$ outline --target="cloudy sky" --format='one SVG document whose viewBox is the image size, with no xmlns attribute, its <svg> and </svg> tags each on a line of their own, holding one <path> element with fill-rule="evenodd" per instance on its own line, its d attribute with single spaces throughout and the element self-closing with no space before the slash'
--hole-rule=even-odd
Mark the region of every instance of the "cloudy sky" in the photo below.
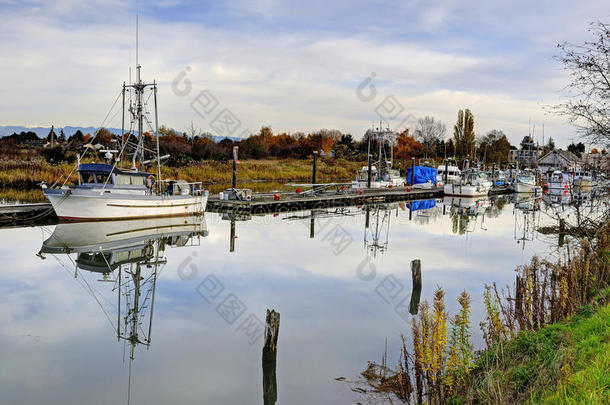
<svg viewBox="0 0 610 405">
<path fill-rule="evenodd" d="M 132 1 L 104 0 L 80 1 L 75 0 L 35 1 L 0 0 L 0 51 L 1 56 L 0 125 L 57 126 L 72 125 L 97 126 L 102 123 L 135 62 L 135 15 L 138 8 L 140 24 L 140 61 L 145 79 L 159 81 L 160 123 L 184 131 L 191 122 L 203 131 L 213 131 L 213 119 L 230 111 L 236 119 L 232 135 L 237 136 L 270 124 L 274 131 L 304 132 L 330 127 L 359 137 L 381 113 L 395 128 L 410 124 L 412 117 L 431 115 L 452 126 L 459 108 L 469 108 L 474 112 L 476 132 L 482 134 L 494 128 L 504 131 L 515 144 L 535 125 L 534 135 L 542 142 L 542 129 L 564 147 L 576 133 L 563 119 L 546 114 L 544 107 L 559 101 L 568 76 L 554 59 L 557 42 L 586 40 L 588 22 L 610 19 L 606 1 L 513 1 L 509 2 L 417 1 L 281 1 L 269 0 L 218 2 L 179 0 Z M 112 111 L 105 126 L 120 126 L 120 117 Z"/>
</svg>

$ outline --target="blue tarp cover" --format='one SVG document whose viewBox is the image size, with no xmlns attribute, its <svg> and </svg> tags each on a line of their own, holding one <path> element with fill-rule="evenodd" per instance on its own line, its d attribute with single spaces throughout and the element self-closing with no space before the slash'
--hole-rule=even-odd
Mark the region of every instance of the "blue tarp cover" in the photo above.
<svg viewBox="0 0 610 405">
<path fill-rule="evenodd" d="M 406 204 L 411 211 L 425 210 L 433 208 L 436 206 L 436 200 L 434 199 L 430 199 L 426 200 L 422 200 L 412 201 Z"/>
<path fill-rule="evenodd" d="M 428 180 L 435 184 L 437 177 L 437 170 L 433 168 L 429 167 L 418 166 L 414 166 L 415 174 L 413 184 L 427 183 Z M 407 175 L 407 182 L 411 183 L 411 176 L 412 168 L 408 168 Z"/>
</svg>

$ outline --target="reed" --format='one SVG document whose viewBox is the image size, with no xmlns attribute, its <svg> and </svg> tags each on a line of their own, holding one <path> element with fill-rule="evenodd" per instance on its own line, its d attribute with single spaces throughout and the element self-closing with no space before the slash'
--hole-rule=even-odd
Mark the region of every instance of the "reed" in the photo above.
<svg viewBox="0 0 610 405">
<path fill-rule="evenodd" d="M 442 288 L 436 289 L 432 309 L 425 300 L 420 306 L 417 317 L 412 318 L 413 355 L 407 351 L 404 337 L 397 369 L 393 371 L 387 368 L 387 348 L 382 361 L 383 375 L 379 377 L 385 383 L 374 386 L 379 392 L 391 393 L 404 403 L 431 404 L 456 403 L 514 403 L 535 402 L 541 398 L 550 398 L 550 402 L 579 402 L 573 398 L 583 399 L 588 395 L 598 403 L 603 398 L 607 398 L 607 368 L 610 364 L 610 330 L 607 326 L 610 320 L 610 221 L 598 226 L 594 236 L 573 241 L 556 263 L 533 257 L 529 264 L 518 267 L 514 287 L 499 291 L 495 284 L 485 286 L 483 299 L 486 315 L 481 327 L 487 348 L 475 354 L 471 340 L 470 322 L 471 298 L 464 290 L 458 298 L 460 310 L 451 320 L 449 334 Z M 371 362 L 367 370 L 369 379 L 373 379 L 378 366 Z M 585 343 L 573 341 L 573 333 L 585 339 L 592 334 L 592 339 Z M 592 374 L 588 379 L 574 372 L 575 368 Z M 596 391 L 590 394 L 575 385 L 579 383 Z M 591 353 L 602 353 L 595 358 Z"/>
<path fill-rule="evenodd" d="M 65 179 L 72 171 L 75 165 L 69 164 L 52 165 L 41 159 L 36 159 L 31 161 L 9 160 L 0 162 L 0 187 L 26 189 L 36 188 L 43 181 L 49 185 L 60 179 Z M 283 160 L 254 160 L 242 161 L 238 167 L 238 180 L 245 183 L 256 181 L 268 181 L 280 183 L 293 182 L 311 182 L 312 164 L 311 160 L 285 159 Z M 162 167 L 162 174 L 164 178 L 170 178 L 181 179 L 194 182 L 203 182 L 205 186 L 216 186 L 230 184 L 232 177 L 232 163 L 228 161 L 202 161 L 190 165 L 179 167 Z M 342 180 L 347 181 L 353 178 L 357 170 L 363 166 L 363 162 L 356 162 L 340 159 L 320 158 L 318 162 L 318 171 L 317 176 L 318 182 L 326 182 Z M 76 181 L 76 176 L 73 172 L 68 183 Z"/>
</svg>

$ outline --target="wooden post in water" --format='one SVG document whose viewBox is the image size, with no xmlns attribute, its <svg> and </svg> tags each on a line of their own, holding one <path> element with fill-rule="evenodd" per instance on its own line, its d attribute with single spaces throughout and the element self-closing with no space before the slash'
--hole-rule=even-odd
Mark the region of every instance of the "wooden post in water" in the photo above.
<svg viewBox="0 0 610 405">
<path fill-rule="evenodd" d="M 317 159 L 318 153 L 319 152 L 315 151 L 313 153 L 313 159 L 312 178 L 312 184 L 316 185 L 316 181 L 317 163 Z"/>
<path fill-rule="evenodd" d="M 310 224 L 310 237 L 312 240 L 315 236 L 315 219 L 313 211 L 312 211 L 311 215 Z"/>
<path fill-rule="evenodd" d="M 562 247 L 564 245 L 565 235 L 565 221 L 564 219 L 560 219 L 559 222 L 559 238 L 558 243 L 559 247 Z"/>
<path fill-rule="evenodd" d="M 279 333 L 280 319 L 280 314 L 274 310 L 267 309 L 266 313 L 266 317 L 264 337 L 264 344 L 262 352 L 263 386 L 263 395 L 264 405 L 274 405 L 277 400 L 277 386 L 276 371 L 277 345 Z"/>
<path fill-rule="evenodd" d="M 412 281 L 412 290 L 409 310 L 412 315 L 416 315 L 418 312 L 419 305 L 421 294 L 422 285 L 421 270 L 421 260 L 417 259 L 411 261 Z"/>
<path fill-rule="evenodd" d="M 237 164 L 238 158 L 238 151 L 239 147 L 234 145 L 233 149 L 233 153 L 232 172 L 232 188 L 235 189 L 236 187 Z"/>
<path fill-rule="evenodd" d="M 230 252 L 234 252 L 235 250 L 235 238 L 236 240 L 235 229 L 236 231 L 235 219 L 232 218 L 230 222 Z"/>
<path fill-rule="evenodd" d="M 411 186 L 414 185 L 414 173 L 415 159 L 416 158 L 412 157 L 411 168 L 412 169 L 411 176 L 411 180 L 410 182 Z"/>
</svg>

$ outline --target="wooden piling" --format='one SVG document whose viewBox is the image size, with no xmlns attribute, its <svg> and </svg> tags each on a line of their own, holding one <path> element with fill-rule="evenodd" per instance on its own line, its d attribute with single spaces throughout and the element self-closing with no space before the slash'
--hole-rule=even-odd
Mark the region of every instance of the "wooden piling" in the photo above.
<svg viewBox="0 0 610 405">
<path fill-rule="evenodd" d="M 421 268 L 421 260 L 417 259 L 411 261 L 412 281 L 412 290 L 409 310 L 412 315 L 416 315 L 418 312 L 419 305 L 421 294 L 422 285 Z"/>
<path fill-rule="evenodd" d="M 412 158 L 411 165 L 411 170 L 412 168 L 411 175 L 411 179 L 410 184 L 413 185 L 414 185 L 414 172 L 415 162 L 415 158 Z"/>
<path fill-rule="evenodd" d="M 237 171 L 238 151 L 239 147 L 234 145 L 233 149 L 233 153 L 232 174 L 232 188 L 235 189 L 236 187 L 236 175 Z"/>
<path fill-rule="evenodd" d="M 266 317 L 264 337 L 264 344 L 262 352 L 263 384 L 263 395 L 264 405 L 274 405 L 277 400 L 277 386 L 276 369 L 277 345 L 279 333 L 280 319 L 280 314 L 274 310 L 267 309 L 266 313 Z"/>
<path fill-rule="evenodd" d="M 313 153 L 313 158 L 312 177 L 312 184 L 316 184 L 317 166 L 317 159 L 318 153 L 319 152 L 315 151 Z"/>
</svg>

